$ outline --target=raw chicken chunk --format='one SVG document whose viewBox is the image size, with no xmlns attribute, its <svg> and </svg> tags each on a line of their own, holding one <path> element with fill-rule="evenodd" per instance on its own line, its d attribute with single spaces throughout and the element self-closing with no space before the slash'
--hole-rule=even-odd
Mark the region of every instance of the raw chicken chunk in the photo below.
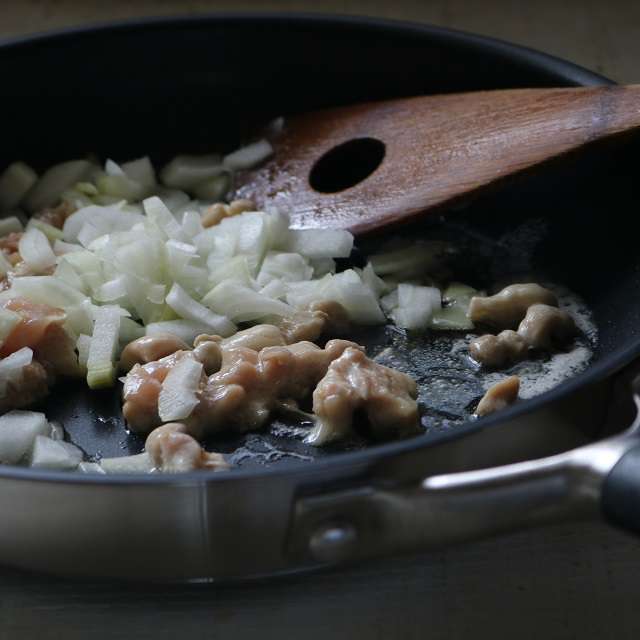
<svg viewBox="0 0 640 640">
<path fill-rule="evenodd" d="M 213 452 L 207 452 L 192 436 L 188 434 L 186 425 L 179 423 L 169 423 L 153 430 L 146 440 L 145 447 L 155 471 L 167 472 L 171 473 L 198 470 L 204 470 L 221 471 L 226 470 L 230 467 L 221 454 Z"/>
<path fill-rule="evenodd" d="M 548 349 L 558 346 L 563 346 L 577 334 L 577 327 L 572 317 L 566 311 L 544 304 L 535 304 L 529 308 L 518 329 L 518 333 L 526 343 L 535 348 L 542 349 Z"/>
<path fill-rule="evenodd" d="M 121 369 L 126 372 L 130 370 L 135 364 L 146 364 L 172 354 L 178 350 L 188 350 L 188 345 L 175 335 L 166 333 L 144 336 L 131 342 L 122 350 L 119 364 Z"/>
<path fill-rule="evenodd" d="M 376 363 L 368 358 L 360 349 L 348 348 L 340 357 L 332 362 L 325 376 L 318 384 L 313 394 L 313 410 L 317 417 L 317 424 L 308 439 L 311 444 L 320 445 L 349 436 L 355 412 L 359 410 L 364 411 L 374 435 L 380 437 L 411 435 L 419 431 L 419 420 L 416 382 L 403 373 Z"/>
<path fill-rule="evenodd" d="M 518 333 L 512 330 L 505 330 L 496 335 L 488 334 L 472 339 L 469 345 L 469 352 L 472 358 L 477 362 L 487 367 L 494 368 L 499 368 L 526 358 L 528 351 L 528 344 Z"/>
<path fill-rule="evenodd" d="M 486 392 L 480 401 L 475 412 L 477 416 L 485 416 L 503 409 L 512 404 L 517 400 L 520 384 L 520 380 L 518 376 L 511 376 L 491 386 Z"/>
<path fill-rule="evenodd" d="M 515 329 L 524 317 L 529 307 L 539 303 L 557 307 L 558 303 L 555 295 L 550 291 L 535 283 L 515 284 L 508 286 L 495 295 L 487 297 L 474 296 L 470 302 L 468 314 L 470 319 L 475 323 L 486 324 L 499 329 Z"/>
</svg>

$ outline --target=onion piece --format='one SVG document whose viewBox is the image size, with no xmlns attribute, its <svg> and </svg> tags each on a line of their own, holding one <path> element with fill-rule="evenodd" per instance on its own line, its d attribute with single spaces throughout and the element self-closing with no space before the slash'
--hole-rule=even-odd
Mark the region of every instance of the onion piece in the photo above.
<svg viewBox="0 0 640 640">
<path fill-rule="evenodd" d="M 214 313 L 188 295 L 184 289 L 175 282 L 166 298 L 166 304 L 170 307 L 180 316 L 184 319 L 189 320 L 203 324 L 207 326 L 209 330 L 223 337 L 227 337 L 235 333 L 236 327 L 227 317 Z"/>
<path fill-rule="evenodd" d="M 52 242 L 63 239 L 63 234 L 62 230 L 37 218 L 30 218 L 26 228 L 28 230 L 34 227 L 39 230 Z"/>
<path fill-rule="evenodd" d="M 0 237 L 16 232 L 21 232 L 24 228 L 22 223 L 18 217 L 14 216 L 10 216 L 5 218 L 0 219 Z"/>
<path fill-rule="evenodd" d="M 148 324 L 145 329 L 145 335 L 153 335 L 169 333 L 178 337 L 191 346 L 198 335 L 210 333 L 212 328 L 206 324 L 189 320 L 171 320 L 152 323 Z"/>
<path fill-rule="evenodd" d="M 185 419 L 190 416 L 194 408 L 198 405 L 199 401 L 197 394 L 203 370 L 203 365 L 192 357 L 186 355 L 171 369 L 162 384 L 158 400 L 158 411 L 161 421 L 166 422 Z"/>
<path fill-rule="evenodd" d="M 82 369 L 86 371 L 89 352 L 91 341 L 91 336 L 84 334 L 80 334 L 77 339 L 76 346 L 78 353 L 78 362 Z"/>
<path fill-rule="evenodd" d="M 147 453 L 143 453 L 135 455 L 101 459 L 99 465 L 103 473 L 128 473 L 151 472 L 154 467 L 154 465 Z"/>
<path fill-rule="evenodd" d="M 429 323 L 434 312 L 441 307 L 441 295 L 439 289 L 432 287 L 427 287 L 403 283 L 398 286 L 398 307 L 390 313 L 397 326 L 412 330 L 424 329 L 428 327 Z"/>
<path fill-rule="evenodd" d="M 62 240 L 55 240 L 53 246 L 54 253 L 59 256 L 74 252 L 83 251 L 82 247 L 74 243 L 69 243 Z"/>
<path fill-rule="evenodd" d="M 8 273 L 14 269 L 14 267 L 8 260 L 5 256 L 4 252 L 0 251 L 0 278 L 4 278 Z"/>
<path fill-rule="evenodd" d="M 242 170 L 249 169 L 259 164 L 272 155 L 274 151 L 272 145 L 265 139 L 263 139 L 240 148 L 224 157 L 223 162 L 224 167 L 231 170 Z"/>
<path fill-rule="evenodd" d="M 146 194 L 152 191 L 157 185 L 155 171 L 148 155 L 140 158 L 132 160 L 121 165 L 121 169 L 128 178 L 140 185 Z"/>
<path fill-rule="evenodd" d="M 62 280 L 54 276 L 23 276 L 13 280 L 11 288 L 5 293 L 9 293 L 13 297 L 19 296 L 24 297 L 33 302 L 41 304 L 46 304 L 55 307 L 64 309 L 71 306 L 80 304 L 86 300 L 86 296 Z"/>
<path fill-rule="evenodd" d="M 0 177 L 0 211 L 6 211 L 11 210 L 18 206 L 24 197 L 37 181 L 38 177 L 35 171 L 23 162 L 14 162 L 7 167 Z"/>
<path fill-rule="evenodd" d="M 0 417 L 0 463 L 7 464 L 15 464 L 20 462 L 24 457 L 28 455 L 33 447 L 35 440 L 38 436 L 47 436 L 51 430 L 45 415 L 39 412 L 13 410 Z"/>
<path fill-rule="evenodd" d="M 221 156 L 217 155 L 196 156 L 188 155 L 180 155 L 172 159 L 162 170 L 160 174 L 163 183 L 169 187 L 189 190 L 199 184 L 222 173 L 226 169 L 222 166 L 222 162 Z"/>
<path fill-rule="evenodd" d="M 301 254 L 310 259 L 329 258 L 348 258 L 353 248 L 354 237 L 349 231 L 337 229 L 295 229 L 290 231 L 286 247 L 288 251 Z"/>
<path fill-rule="evenodd" d="M 247 287 L 228 281 L 223 281 L 211 290 L 203 299 L 203 303 L 213 310 L 226 316 L 235 322 L 242 322 L 259 319 L 268 316 L 287 316 L 293 314 L 293 308 L 285 303 L 265 296 Z"/>
<path fill-rule="evenodd" d="M 231 188 L 231 179 L 228 173 L 223 173 L 221 174 L 210 178 L 194 187 L 192 191 L 195 197 L 202 200 L 214 202 L 221 201 Z"/>
<path fill-rule="evenodd" d="M 160 198 L 155 196 L 143 200 L 143 206 L 148 220 L 156 224 L 158 228 L 162 230 L 168 238 L 180 241 L 184 239 L 180 225 L 176 219 Z"/>
<path fill-rule="evenodd" d="M 56 257 L 52 249 L 49 241 L 42 231 L 34 227 L 26 231 L 20 239 L 19 244 L 19 252 L 25 263 L 37 272 L 41 272 L 45 271 L 56 264 Z"/>
<path fill-rule="evenodd" d="M 114 359 L 119 340 L 119 334 L 121 311 L 118 306 L 105 306 L 96 308 L 93 333 L 91 340 L 87 362 L 87 381 L 91 389 L 113 386 L 115 372 Z"/>
<path fill-rule="evenodd" d="M 83 457 L 82 451 L 77 447 L 71 443 L 52 439 L 43 435 L 39 435 L 35 438 L 30 460 L 30 466 L 34 468 L 43 468 L 59 470 L 73 470 L 77 468 Z"/>
<path fill-rule="evenodd" d="M 277 279 L 285 282 L 310 280 L 313 275 L 313 269 L 305 258 L 299 254 L 295 253 L 274 252 L 270 250 L 264 258 L 257 280 L 258 285 L 263 287 L 271 281 Z"/>
<path fill-rule="evenodd" d="M 0 345 L 2 345 L 13 330 L 22 320 L 22 316 L 19 314 L 9 309 L 4 308 L 0 308 Z"/>
<path fill-rule="evenodd" d="M 46 171 L 29 191 L 24 199 L 24 205 L 28 211 L 35 212 L 45 207 L 55 205 L 63 192 L 84 179 L 95 168 L 88 160 L 73 160 L 52 166 Z"/>
</svg>

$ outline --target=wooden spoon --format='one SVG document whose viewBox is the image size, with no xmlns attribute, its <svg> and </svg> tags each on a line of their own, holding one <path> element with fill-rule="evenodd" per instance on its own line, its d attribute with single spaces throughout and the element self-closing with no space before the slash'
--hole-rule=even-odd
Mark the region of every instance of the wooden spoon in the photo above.
<svg viewBox="0 0 640 640">
<path fill-rule="evenodd" d="M 406 98 L 317 111 L 286 120 L 284 130 L 274 139 L 275 153 L 272 159 L 256 171 L 240 176 L 236 196 L 253 199 L 259 206 L 290 202 L 292 226 L 345 228 L 357 234 L 403 221 L 472 193 L 500 179 L 596 141 L 640 126 L 640 85 L 569 88 L 503 90 Z"/>
</svg>

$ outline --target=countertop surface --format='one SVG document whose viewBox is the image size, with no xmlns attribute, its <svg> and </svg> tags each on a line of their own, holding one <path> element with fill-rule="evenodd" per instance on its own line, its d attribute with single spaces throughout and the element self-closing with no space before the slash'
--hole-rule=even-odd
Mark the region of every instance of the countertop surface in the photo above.
<svg viewBox="0 0 640 640">
<path fill-rule="evenodd" d="M 232 587 L 198 586 L 155 586 L 59 579 L 0 568 L 0 640 L 100 638 L 154 639 L 185 638 L 287 638 L 446 639 L 478 637 L 532 639 L 596 638 L 637 639 L 640 635 L 640 612 L 637 605 L 637 584 L 640 579 L 640 543 L 601 524 L 574 524 L 521 533 L 415 557 L 381 561 L 344 570 Z M 184 14 L 220 10 L 293 10 L 364 14 L 426 22 L 503 38 L 556 54 L 625 83 L 640 82 L 640 1 L 575 0 L 526 2 L 499 0 L 398 0 L 394 2 L 357 0 L 302 2 L 131 0 L 6 0 L 0 4 L 0 37 L 92 22 L 148 15 Z"/>
</svg>

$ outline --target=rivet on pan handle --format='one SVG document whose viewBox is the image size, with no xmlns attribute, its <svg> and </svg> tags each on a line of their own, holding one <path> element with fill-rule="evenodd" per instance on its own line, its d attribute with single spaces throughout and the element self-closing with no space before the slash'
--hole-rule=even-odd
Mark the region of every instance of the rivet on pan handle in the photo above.
<svg viewBox="0 0 640 640">
<path fill-rule="evenodd" d="M 295 504 L 288 544 L 288 553 L 297 560 L 317 564 L 332 564 L 386 554 L 429 549 L 451 543 L 481 538 L 503 532 L 571 519 L 603 517 L 612 524 L 640 534 L 640 416 L 637 415 L 631 427 L 622 434 L 551 457 L 482 470 L 432 476 L 413 486 L 391 490 L 366 487 L 301 498 Z M 640 378 L 633 384 L 636 407 L 640 408 Z"/>
</svg>

